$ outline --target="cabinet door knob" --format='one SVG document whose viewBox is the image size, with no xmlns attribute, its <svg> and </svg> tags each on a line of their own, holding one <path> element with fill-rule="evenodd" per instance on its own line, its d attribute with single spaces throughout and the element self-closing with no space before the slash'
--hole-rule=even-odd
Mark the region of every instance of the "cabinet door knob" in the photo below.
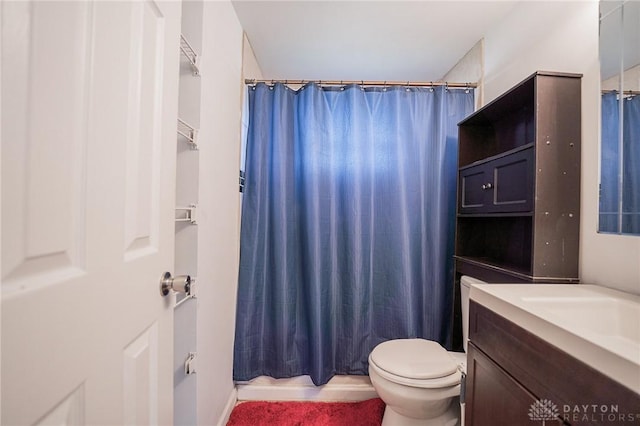
<svg viewBox="0 0 640 426">
<path fill-rule="evenodd" d="M 488 184 L 483 184 L 482 187 L 483 190 L 491 189 L 493 187 L 492 183 L 486 183 Z"/>
</svg>

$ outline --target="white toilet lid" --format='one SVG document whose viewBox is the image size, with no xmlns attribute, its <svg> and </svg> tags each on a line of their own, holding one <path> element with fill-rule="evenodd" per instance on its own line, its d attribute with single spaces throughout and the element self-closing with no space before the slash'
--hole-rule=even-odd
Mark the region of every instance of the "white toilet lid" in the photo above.
<svg viewBox="0 0 640 426">
<path fill-rule="evenodd" d="M 384 342 L 375 347 L 370 356 L 370 361 L 374 362 L 379 368 L 393 375 L 410 379 L 434 379 L 451 375 L 457 371 L 457 365 L 444 348 L 436 342 L 422 339 L 398 339 Z"/>
</svg>

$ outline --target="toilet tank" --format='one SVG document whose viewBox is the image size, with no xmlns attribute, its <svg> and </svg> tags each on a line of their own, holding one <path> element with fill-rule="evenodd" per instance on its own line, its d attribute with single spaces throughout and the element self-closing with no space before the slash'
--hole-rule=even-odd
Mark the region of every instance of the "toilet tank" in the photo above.
<svg viewBox="0 0 640 426">
<path fill-rule="evenodd" d="M 461 298 L 462 325 L 463 339 L 463 344 L 464 352 L 467 353 L 467 348 L 469 325 L 469 300 L 470 284 L 486 284 L 486 282 L 477 279 L 469 276 L 462 276 L 460 284 Z"/>
</svg>

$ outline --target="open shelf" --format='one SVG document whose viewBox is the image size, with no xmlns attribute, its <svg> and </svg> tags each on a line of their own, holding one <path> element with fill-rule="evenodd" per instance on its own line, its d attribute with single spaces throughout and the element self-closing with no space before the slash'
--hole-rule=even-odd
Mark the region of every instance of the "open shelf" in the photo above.
<svg viewBox="0 0 640 426">
<path fill-rule="evenodd" d="M 457 241 L 456 250 L 457 256 L 485 262 L 492 265 L 514 270 L 520 273 L 530 275 L 532 271 L 531 255 L 532 249 L 532 233 L 533 223 L 531 215 L 525 216 L 501 217 L 480 217 L 458 218 L 457 233 L 466 237 Z"/>
<path fill-rule="evenodd" d="M 475 277 L 483 277 L 484 280 L 494 283 L 508 283 L 531 282 L 532 278 L 531 274 L 517 265 L 506 264 L 497 262 L 493 259 L 473 257 L 455 256 L 456 266 L 456 270 L 463 275 L 469 275 Z"/>
</svg>

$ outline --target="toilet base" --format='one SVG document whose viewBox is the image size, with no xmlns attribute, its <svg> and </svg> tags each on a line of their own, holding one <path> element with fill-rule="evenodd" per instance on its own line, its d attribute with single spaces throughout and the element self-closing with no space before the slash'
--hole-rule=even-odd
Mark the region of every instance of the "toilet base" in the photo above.
<svg viewBox="0 0 640 426">
<path fill-rule="evenodd" d="M 399 414 L 388 406 L 385 409 L 382 426 L 460 426 L 460 406 L 457 397 L 452 402 L 449 408 L 445 413 L 438 417 L 429 419 L 417 419 Z"/>
</svg>

